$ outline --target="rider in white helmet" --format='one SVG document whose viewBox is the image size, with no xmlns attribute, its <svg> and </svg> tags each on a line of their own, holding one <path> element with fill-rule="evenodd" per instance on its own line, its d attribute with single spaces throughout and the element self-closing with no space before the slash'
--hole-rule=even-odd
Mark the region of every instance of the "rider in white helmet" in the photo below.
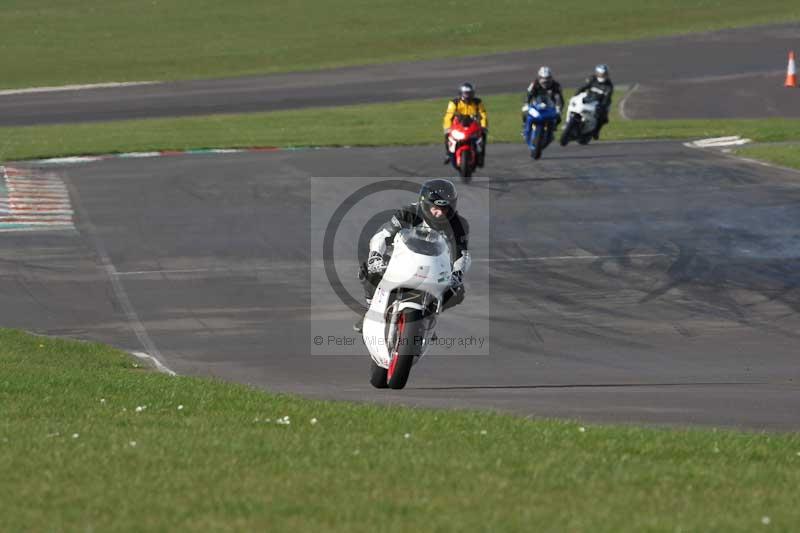
<svg viewBox="0 0 800 533">
<path fill-rule="evenodd" d="M 559 113 L 559 122 L 564 103 L 564 100 L 560 83 L 554 79 L 551 68 L 547 66 L 541 66 L 537 73 L 537 78 L 528 86 L 524 103 L 529 105 L 540 97 L 545 97 L 551 99 Z M 523 129 L 526 121 L 526 116 L 524 111 L 522 115 Z"/>
<path fill-rule="evenodd" d="M 585 83 L 577 89 L 577 93 L 588 91 L 598 96 L 599 103 L 597 110 L 598 116 L 598 124 L 596 129 L 593 133 L 594 139 L 598 139 L 600 130 L 608 121 L 608 114 L 611 104 L 614 87 L 609 76 L 608 66 L 604 64 L 600 64 L 595 67 L 593 76 L 587 79 Z"/>
</svg>

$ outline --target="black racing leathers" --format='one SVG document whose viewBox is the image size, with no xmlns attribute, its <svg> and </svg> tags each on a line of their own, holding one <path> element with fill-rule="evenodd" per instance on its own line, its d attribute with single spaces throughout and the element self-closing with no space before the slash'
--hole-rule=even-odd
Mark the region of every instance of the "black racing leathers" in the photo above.
<svg viewBox="0 0 800 533">
<path fill-rule="evenodd" d="M 598 97 L 599 103 L 597 110 L 598 114 L 598 125 L 596 133 L 599 133 L 600 128 L 608 122 L 608 113 L 611 105 L 614 87 L 609 77 L 602 82 L 598 80 L 596 76 L 591 76 L 582 86 L 577 89 L 577 93 L 584 92 L 592 93 Z"/>
<path fill-rule="evenodd" d="M 554 80 L 550 83 L 548 87 L 544 87 L 537 79 L 528 86 L 526 94 L 525 103 L 528 104 L 535 101 L 537 98 L 542 97 L 548 98 L 552 100 L 559 111 L 563 111 L 564 100 L 560 83 Z"/>
<path fill-rule="evenodd" d="M 448 242 L 451 253 L 451 264 L 461 257 L 468 250 L 469 230 L 468 222 L 456 212 L 451 216 L 440 221 L 427 220 L 422 217 L 418 204 L 414 203 L 402 207 L 395 212 L 391 220 L 382 226 L 375 238 L 379 235 L 384 239 L 387 246 L 391 246 L 395 236 L 401 229 L 414 227 L 425 224 L 443 233 Z M 366 262 L 362 262 L 359 272 L 359 279 L 362 283 L 367 301 L 370 301 L 376 289 L 382 278 L 382 273 L 368 273 Z M 451 289 L 444 297 L 444 308 L 452 307 L 463 301 L 464 295 L 463 285 Z"/>
</svg>

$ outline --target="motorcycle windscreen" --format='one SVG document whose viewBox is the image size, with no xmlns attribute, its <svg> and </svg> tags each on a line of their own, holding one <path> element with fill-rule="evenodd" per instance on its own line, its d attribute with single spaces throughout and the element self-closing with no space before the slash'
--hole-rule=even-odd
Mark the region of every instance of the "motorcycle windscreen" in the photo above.
<svg viewBox="0 0 800 533">
<path fill-rule="evenodd" d="M 415 253 L 428 256 L 438 256 L 443 254 L 448 251 L 446 243 L 440 234 L 434 230 L 426 230 L 419 228 L 415 228 L 405 232 L 402 236 L 402 241 L 409 250 Z"/>
</svg>

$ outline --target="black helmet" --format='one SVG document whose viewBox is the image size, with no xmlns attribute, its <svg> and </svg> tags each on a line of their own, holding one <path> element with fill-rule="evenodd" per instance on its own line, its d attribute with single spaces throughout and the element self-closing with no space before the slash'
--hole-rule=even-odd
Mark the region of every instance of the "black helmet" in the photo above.
<svg viewBox="0 0 800 533">
<path fill-rule="evenodd" d="M 468 82 L 464 82 L 460 87 L 460 98 L 463 100 L 467 100 L 472 99 L 475 95 L 475 90 L 473 85 Z"/>
<path fill-rule="evenodd" d="M 433 227 L 444 220 L 449 219 L 456 213 L 457 203 L 457 195 L 455 187 L 453 183 L 446 179 L 433 179 L 425 182 L 420 189 L 419 198 L 419 205 L 421 209 L 423 218 L 429 225 Z M 445 213 L 444 217 L 437 219 L 432 216 L 430 211 L 433 206 L 442 208 Z"/>
</svg>

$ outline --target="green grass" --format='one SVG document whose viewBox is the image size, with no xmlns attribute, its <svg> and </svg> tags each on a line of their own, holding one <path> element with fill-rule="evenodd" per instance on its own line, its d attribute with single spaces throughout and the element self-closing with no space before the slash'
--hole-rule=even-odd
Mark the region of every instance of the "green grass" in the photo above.
<svg viewBox="0 0 800 533">
<path fill-rule="evenodd" d="M 779 165 L 793 168 L 800 169 L 800 143 L 797 142 L 793 143 L 771 144 L 764 144 L 744 147 L 736 150 L 737 154 L 746 157 L 767 161 Z"/>
<path fill-rule="evenodd" d="M 210 530 L 235 531 L 588 531 L 760 531 L 762 516 L 770 519 L 769 531 L 792 531 L 800 521 L 795 491 L 800 484 L 800 435 L 739 433 L 734 431 L 645 429 L 633 427 L 596 426 L 560 421 L 534 421 L 491 413 L 438 411 L 314 401 L 264 393 L 236 385 L 184 377 L 173 378 L 141 369 L 122 353 L 100 345 L 48 339 L 0 329 L 0 502 L 0 529 L 7 531 Z M 275 423 L 284 416 L 291 417 L 289 426 Z"/>
<path fill-rule="evenodd" d="M 800 5 L 795 0 L 731 1 L 668 0 L 645 2 L 631 0 L 536 2 L 525 0 L 497 0 L 490 4 L 475 0 L 457 2 L 344 0 L 334 3 L 323 0 L 230 0 L 223 2 L 207 0 L 3 0 L 0 10 L 4 33 L 0 46 L 0 87 L 14 87 L 129 80 L 168 80 L 242 75 L 358 64 L 484 53 L 507 50 L 637 38 L 800 19 Z M 546 23 L 531 25 L 532 12 L 546 13 Z"/>
<path fill-rule="evenodd" d="M 158 150 L 176 150 L 221 147 L 277 146 L 370 146 L 441 143 L 441 120 L 446 103 L 443 99 L 415 101 L 237 115 L 219 115 L 173 119 L 161 119 L 47 126 L 0 128 L 0 158 L 16 160 L 66 155 Z M 615 114 L 610 125 L 602 132 L 605 140 L 640 139 L 686 139 L 738 134 L 763 142 L 800 140 L 800 119 L 721 120 L 646 120 L 624 121 Z M 519 142 L 521 96 L 517 94 L 488 95 L 485 99 L 490 113 L 490 142 Z"/>
</svg>

